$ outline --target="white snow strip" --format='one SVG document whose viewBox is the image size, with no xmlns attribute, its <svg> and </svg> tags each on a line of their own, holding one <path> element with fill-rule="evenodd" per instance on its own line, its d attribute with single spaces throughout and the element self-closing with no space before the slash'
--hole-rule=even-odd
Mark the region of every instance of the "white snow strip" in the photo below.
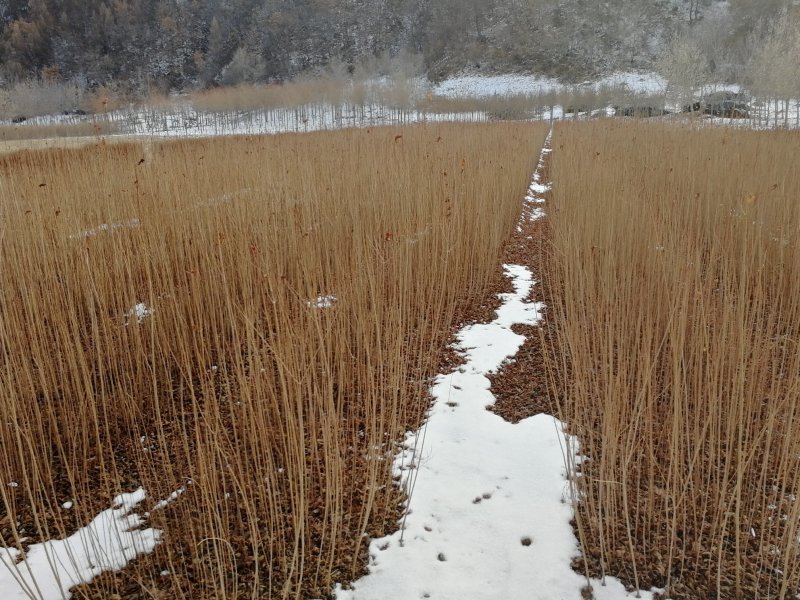
<svg viewBox="0 0 800 600">
<path fill-rule="evenodd" d="M 207 137 L 223 135 L 252 135 L 331 130 L 349 127 L 368 127 L 426 122 L 467 121 L 487 121 L 486 113 L 478 111 L 463 113 L 427 113 L 411 109 L 396 109 L 376 104 L 356 106 L 346 104 L 336 105 L 322 102 L 287 108 L 247 111 L 213 112 L 200 112 L 189 106 L 176 106 L 166 110 L 144 109 L 119 113 L 107 118 L 117 121 L 120 135 L 158 137 Z"/>
<path fill-rule="evenodd" d="M 23 560 L 18 549 L 0 547 L 0 588 L 3 600 L 29 600 L 33 598 L 44 600 L 61 600 L 71 598 L 70 588 L 82 583 L 88 583 L 104 571 L 121 569 L 137 556 L 151 552 L 161 540 L 161 531 L 151 528 L 139 529 L 143 522 L 140 516 L 130 511 L 145 499 L 145 491 L 141 488 L 134 492 L 117 496 L 113 502 L 113 507 L 102 512 L 85 527 L 63 540 L 53 540 L 30 546 Z"/>
<path fill-rule="evenodd" d="M 655 72 L 618 72 L 597 80 L 584 82 L 577 85 L 564 84 L 555 79 L 534 75 L 513 74 L 493 75 L 459 75 L 445 80 L 432 89 L 436 95 L 448 97 L 466 97 L 477 98 L 497 96 L 526 95 L 538 95 L 560 93 L 567 93 L 572 90 L 585 91 L 612 87 L 621 88 L 632 94 L 659 94 L 665 92 L 667 81 Z"/>
<path fill-rule="evenodd" d="M 536 169 L 532 177 L 531 183 L 528 189 L 528 193 L 524 199 L 522 215 L 522 219 L 535 220 L 543 218 L 546 213 L 541 207 L 536 206 L 545 202 L 543 195 L 552 190 L 552 182 L 543 183 L 541 180 L 544 172 L 545 157 L 552 151 L 551 147 L 552 143 L 552 129 L 546 138 Z M 518 224 L 518 231 L 522 230 L 521 224 Z"/>
<path fill-rule="evenodd" d="M 507 74 L 490 76 L 478 75 L 461 75 L 446 80 L 434 87 L 433 92 L 439 96 L 455 98 L 464 97 L 477 98 L 497 96 L 546 94 L 562 90 L 565 86 L 554 79 L 534 75 Z"/>
<path fill-rule="evenodd" d="M 530 221 L 537 220 L 542 218 L 546 215 L 545 210 L 539 207 L 535 207 L 529 211 L 528 217 Z"/>
<path fill-rule="evenodd" d="M 515 292 L 499 295 L 502 302 L 492 322 L 465 326 L 457 335 L 456 347 L 466 362 L 451 373 L 437 376 L 431 392 L 434 401 L 426 423 L 419 432 L 409 433 L 394 466 L 402 485 L 411 495 L 399 532 L 370 542 L 369 573 L 344 590 L 339 584 L 333 589 L 337 600 L 405 600 L 415 598 L 442 600 L 543 600 L 578 599 L 587 583 L 592 586 L 596 600 L 616 600 L 632 597 L 652 599 L 652 592 L 628 593 L 620 582 L 608 577 L 604 582 L 587 580 L 571 569 L 571 559 L 581 552 L 571 526 L 573 495 L 565 465 L 576 463 L 577 441 L 564 432 L 564 424 L 550 415 L 538 414 L 513 425 L 485 408 L 495 402 L 487 375 L 496 372 L 515 355 L 526 338 L 511 331 L 514 324 L 537 324 L 542 304 L 526 301 L 535 282 L 527 266 L 503 265 Z"/>
<path fill-rule="evenodd" d="M 382 105 L 389 80 L 376 79 L 369 83 L 372 92 L 355 103 L 310 102 L 304 105 L 255 110 L 215 111 L 198 110 L 189 102 L 175 102 L 167 108 L 155 107 L 131 107 L 107 113 L 92 115 L 54 115 L 31 118 L 27 124 L 78 123 L 108 122 L 116 133 L 100 137 L 106 138 L 140 136 L 150 139 L 156 137 L 206 137 L 224 135 L 251 135 L 330 130 L 348 127 L 367 127 L 425 122 L 482 122 L 490 119 L 484 111 L 438 113 Z M 577 118 L 578 112 L 565 115 L 563 106 L 552 104 L 555 93 L 567 97 L 571 94 L 591 92 L 611 87 L 621 92 L 621 97 L 666 96 L 666 81 L 655 72 L 617 72 L 598 80 L 589 80 L 576 85 L 563 83 L 543 76 L 516 74 L 486 75 L 463 73 L 435 85 L 420 79 L 411 80 L 411 99 L 419 99 L 428 93 L 451 98 L 471 98 L 504 97 L 516 95 L 541 96 L 544 101 L 537 119 Z M 800 127 L 800 103 L 794 98 L 788 110 L 759 102 L 751 108 L 759 115 L 751 119 L 709 119 L 705 124 L 764 129 L 779 127 Z M 699 97 L 718 91 L 740 91 L 740 85 L 714 83 L 698 90 Z M 614 109 L 610 106 L 596 109 L 592 114 L 612 116 Z M 74 237 L 97 235 L 98 230 L 88 230 Z M 676 112 L 682 107 L 671 102 L 666 106 Z"/>
<path fill-rule="evenodd" d="M 467 326 L 457 334 L 458 347 L 467 362 L 450 374 L 438 376 L 431 392 L 435 400 L 425 427 L 407 438 L 404 451 L 394 461 L 403 485 L 414 491 L 400 532 L 371 542 L 369 574 L 354 583 L 352 589 L 335 588 L 336 600 L 402 600 L 413 598 L 492 600 L 544 600 L 578 598 L 587 580 L 571 570 L 570 561 L 580 550 L 569 522 L 572 517 L 571 496 L 566 476 L 565 453 L 574 451 L 574 442 L 563 430 L 563 424 L 552 416 L 540 414 L 513 425 L 485 408 L 495 402 L 486 375 L 498 371 L 506 360 L 514 356 L 526 338 L 511 331 L 513 324 L 536 324 L 541 304 L 526 301 L 533 283 L 531 272 L 524 266 L 506 265 L 504 270 L 514 285 L 514 293 L 500 295 L 502 302 L 494 322 Z M 607 600 L 629 597 L 621 583 L 608 579 L 606 588 L 593 581 L 597 598 Z"/>
</svg>

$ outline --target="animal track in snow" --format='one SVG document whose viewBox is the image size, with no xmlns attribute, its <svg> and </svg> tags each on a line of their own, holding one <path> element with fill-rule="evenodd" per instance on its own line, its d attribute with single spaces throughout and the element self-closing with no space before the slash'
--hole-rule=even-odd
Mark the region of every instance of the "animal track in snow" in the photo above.
<svg viewBox="0 0 800 600">
<path fill-rule="evenodd" d="M 492 498 L 492 494 L 488 492 L 487 492 L 480 495 L 482 496 L 477 496 L 473 499 L 472 503 L 474 504 L 478 504 L 482 502 L 484 500 L 488 500 Z"/>
</svg>

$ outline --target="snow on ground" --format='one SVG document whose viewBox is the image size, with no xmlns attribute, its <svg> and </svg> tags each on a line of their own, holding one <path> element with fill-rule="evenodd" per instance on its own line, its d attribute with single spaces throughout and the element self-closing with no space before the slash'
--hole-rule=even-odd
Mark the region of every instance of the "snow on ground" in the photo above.
<svg viewBox="0 0 800 600">
<path fill-rule="evenodd" d="M 480 111 L 453 113 L 433 113 L 408 109 L 394 108 L 373 104 L 361 106 L 337 105 L 321 102 L 296 107 L 246 111 L 210 112 L 197 111 L 189 104 L 177 104 L 167 109 L 143 108 L 129 108 L 103 114 L 65 117 L 58 115 L 30 118 L 25 125 L 50 125 L 62 123 L 110 123 L 115 133 L 98 136 L 110 139 L 135 136 L 160 137 L 208 137 L 226 135 L 253 135 L 323 131 L 352 127 L 364 128 L 385 125 L 400 125 L 427 122 L 470 121 L 481 122 L 487 120 L 487 115 Z"/>
<path fill-rule="evenodd" d="M 424 428 L 406 438 L 405 449 L 395 462 L 403 481 L 413 492 L 401 531 L 371 542 L 369 574 L 354 583 L 351 590 L 335 589 L 336 600 L 404 600 L 413 598 L 491 600 L 538 600 L 579 599 L 587 580 L 571 570 L 571 560 L 580 550 L 569 522 L 572 517 L 570 486 L 566 478 L 565 455 L 576 450 L 562 423 L 550 415 L 540 414 L 513 425 L 485 408 L 494 403 L 487 374 L 497 371 L 520 347 L 525 339 L 511 330 L 513 324 L 536 324 L 541 306 L 526 301 L 534 280 L 526 267 L 506 264 L 505 269 L 516 291 L 501 295 L 503 303 L 494 322 L 467 326 L 456 336 L 466 364 L 448 374 L 439 376 L 431 391 L 435 401 Z M 610 600 L 631 597 L 617 580 L 607 579 L 605 588 L 597 581 L 591 582 L 598 600 Z"/>
<path fill-rule="evenodd" d="M 505 265 L 516 291 L 501 295 L 502 303 L 494 322 L 467 326 L 457 335 L 457 346 L 467 362 L 452 373 L 439 375 L 431 391 L 434 403 L 424 428 L 408 436 L 403 451 L 394 462 L 404 486 L 413 492 L 400 532 L 371 542 L 369 573 L 347 590 L 336 587 L 337 600 L 405 600 L 409 598 L 543 600 L 580 597 L 580 589 L 591 584 L 596 600 L 617 600 L 634 596 L 614 579 L 588 581 L 571 570 L 570 561 L 580 550 L 569 522 L 572 516 L 566 464 L 574 462 L 578 443 L 564 432 L 564 424 L 549 415 L 538 415 L 512 425 L 484 408 L 495 401 L 486 375 L 500 369 L 504 361 L 511 359 L 525 340 L 510 329 L 513 324 L 536 324 L 541 306 L 525 301 L 533 284 L 531 272 L 523 266 Z M 150 552 L 160 540 L 161 531 L 140 527 L 142 519 L 131 510 L 145 498 L 143 490 L 115 497 L 114 507 L 99 514 L 91 523 L 68 538 L 31 545 L 23 559 L 17 549 L 0 547 L 0 589 L 3 599 L 42 598 L 46 600 L 69 598 L 72 585 L 90 581 L 102 571 L 122 568 L 137 555 Z M 131 126 L 127 135 L 201 136 L 312 131 L 344 127 L 410 123 L 422 121 L 487 120 L 484 113 L 429 114 L 381 107 L 342 107 L 315 105 L 290 109 L 236 113 L 198 113 L 187 107 L 170 113 L 147 111 L 113 113 L 105 118 Z M 462 76 L 437 85 L 434 93 L 450 96 L 490 96 L 496 94 L 542 94 L 560 90 L 558 83 L 541 77 L 512 75 L 490 77 Z M 590 85 L 623 85 L 633 93 L 655 93 L 664 82 L 651 74 L 617 74 Z M 545 216 L 541 204 L 551 184 L 540 181 L 546 146 L 525 198 L 523 218 L 534 219 Z M 141 225 L 137 218 L 82 231 L 70 237 L 83 238 Z M 150 316 L 153 310 L 140 302 L 126 313 L 126 324 Z M 309 308 L 330 308 L 337 302 L 335 296 L 320 296 L 307 302 Z M 709 118 L 708 122 L 754 127 L 753 121 Z M 162 509 L 186 491 L 185 485 L 153 508 Z M 209 200 L 209 204 L 226 203 L 247 189 Z M 790 106 L 789 123 L 800 122 L 800 104 Z M 641 598 L 653 598 L 650 592 L 639 592 Z M 72 509 L 72 501 L 63 503 L 64 510 Z M 558 106 L 554 118 L 563 116 Z"/>
<path fill-rule="evenodd" d="M 541 76 L 516 74 L 494 75 L 461 75 L 450 78 L 433 87 L 433 94 L 448 97 L 465 97 L 482 98 L 494 96 L 527 95 L 538 95 L 567 92 L 571 90 L 598 90 L 605 87 L 618 87 L 634 94 L 663 94 L 668 82 L 655 72 L 617 72 L 597 80 L 589 80 L 575 85 L 565 84 L 554 79 Z"/>
<path fill-rule="evenodd" d="M 177 99 L 169 108 L 151 107 L 131 107 L 99 115 L 54 115 L 29 118 L 25 125 L 39 125 L 91 123 L 109 124 L 114 132 L 101 137 L 207 137 L 223 135 L 254 135 L 331 130 L 349 127 L 370 127 L 384 125 L 399 125 L 424 122 L 484 122 L 490 117 L 482 111 L 443 113 L 419 111 L 412 108 L 394 108 L 380 104 L 380 92 L 373 101 L 363 105 L 335 104 L 319 102 L 293 107 L 242 111 L 198 111 L 186 99 Z M 667 98 L 667 82 L 655 72 L 617 72 L 599 79 L 572 85 L 542 76 L 517 74 L 491 75 L 460 74 L 435 85 L 420 81 L 413 81 L 413 97 L 422 98 L 426 87 L 432 94 L 449 98 L 474 99 L 515 95 L 544 96 L 535 118 L 546 119 L 577 118 L 578 114 L 565 115 L 564 107 L 553 104 L 547 95 L 558 94 L 565 98 L 611 87 L 620 91 L 617 103 L 638 102 L 643 95 Z M 711 84 L 698 91 L 698 97 L 720 91 L 740 92 L 740 86 L 731 84 Z M 768 122 L 761 118 L 720 124 L 761 128 L 776 127 L 775 118 Z M 789 118 L 789 126 L 800 126 L 796 115 L 798 110 L 795 102 Z M 592 116 L 600 115 L 613 116 L 614 110 L 607 106 L 593 112 Z M 679 111 L 681 106 L 667 101 L 667 109 Z M 374 81 L 377 90 L 389 84 Z M 88 230 L 80 235 L 96 235 L 98 231 Z"/>
<path fill-rule="evenodd" d="M 152 316 L 155 310 L 145 304 L 145 303 L 141 302 L 133 306 L 125 315 L 125 325 L 132 323 L 135 319 L 138 324 L 140 324 L 148 317 Z"/>
<path fill-rule="evenodd" d="M 320 295 L 315 299 L 306 301 L 306 305 L 311 308 L 322 309 L 326 309 L 331 308 L 335 305 L 337 301 L 337 297 L 332 295 Z"/>
<path fill-rule="evenodd" d="M 493 322 L 465 326 L 457 335 L 457 347 L 466 362 L 451 373 L 439 375 L 431 391 L 434 401 L 425 425 L 417 432 L 409 434 L 395 464 L 403 486 L 412 493 L 399 532 L 371 541 L 369 573 L 346 589 L 335 587 L 336 600 L 402 600 L 425 598 L 436 600 L 540 600 L 581 599 L 581 589 L 591 584 L 596 600 L 615 600 L 638 596 L 627 592 L 618 580 L 590 581 L 571 570 L 571 559 L 581 551 L 570 524 L 572 491 L 567 476 L 567 458 L 577 453 L 577 441 L 565 433 L 563 422 L 542 413 L 513 425 L 485 408 L 495 402 L 487 375 L 498 371 L 506 360 L 511 360 L 526 339 L 510 329 L 515 324 L 536 324 L 542 305 L 526 301 L 534 283 L 531 272 L 524 266 L 504 265 L 505 272 L 513 284 L 514 292 L 500 295 L 502 303 Z M 652 593 L 640 592 L 638 597 L 652 598 Z"/>
<path fill-rule="evenodd" d="M 0 547 L 0 588 L 3 600 L 28 600 L 32 598 L 40 598 L 44 600 L 58 600 L 71 597 L 69 589 L 78 584 L 91 582 L 95 577 L 107 570 L 119 570 L 139 555 L 152 552 L 161 539 L 161 531 L 151 528 L 141 528 L 142 518 L 131 511 L 146 498 L 142 488 L 134 492 L 117 496 L 113 502 L 113 507 L 100 513 L 85 527 L 63 540 L 53 540 L 30 546 L 23 560 L 18 549 Z"/>
<path fill-rule="evenodd" d="M 800 129 L 800 100 L 793 100 L 787 106 L 781 102 L 777 106 L 772 102 L 757 102 L 751 103 L 751 119 L 736 119 L 707 116 L 703 123 L 707 125 L 722 125 L 731 127 L 761 130 L 776 129 Z"/>
<path fill-rule="evenodd" d="M 561 90 L 564 86 L 554 79 L 534 75 L 507 74 L 503 75 L 462 75 L 447 79 L 433 87 L 433 94 L 448 97 L 459 97 L 482 98 L 498 95 L 503 96 L 523 94 L 545 94 Z"/>
<path fill-rule="evenodd" d="M 552 182 L 543 182 L 544 174 L 544 167 L 546 156 L 552 152 L 552 128 L 547 136 L 538 162 L 525 197 L 524 198 L 520 221 L 517 226 L 517 231 L 522 232 L 522 220 L 536 220 L 545 217 L 545 211 L 541 206 L 545 201 L 543 195 L 552 189 Z"/>
<path fill-rule="evenodd" d="M 140 555 L 151 553 L 161 541 L 161 531 L 153 528 L 144 528 L 144 518 L 132 511 L 147 498 L 144 489 L 140 488 L 134 492 L 122 494 L 113 499 L 112 508 L 102 511 L 87 525 L 65 539 L 48 541 L 31 545 L 23 556 L 17 549 L 0 546 L 0 599 L 5 600 L 67 600 L 72 597 L 70 588 L 83 583 L 89 583 L 102 572 L 120 570 Z M 185 484 L 155 504 L 152 510 L 162 510 L 175 501 L 193 484 L 189 479 Z M 62 503 L 63 510 L 73 509 L 73 501 Z M 145 519 L 151 513 L 143 513 Z"/>
<path fill-rule="evenodd" d="M 375 104 L 356 106 L 319 103 L 290 108 L 231 112 L 200 112 L 187 105 L 174 107 L 168 111 L 147 109 L 127 110 L 102 117 L 113 121 L 118 134 L 104 137 L 208 137 L 224 135 L 253 135 L 323 131 L 345 128 L 444 122 L 484 122 L 490 119 L 485 111 L 440 113 L 387 107 Z M 659 97 L 667 99 L 664 81 L 655 74 L 618 73 L 598 81 L 571 86 L 533 76 L 510 75 L 506 76 L 467 76 L 450 79 L 432 88 L 435 94 L 453 98 L 483 98 L 495 95 L 506 96 L 516 94 L 543 95 L 560 92 L 565 98 L 572 93 L 581 93 L 607 86 L 615 86 L 623 91 L 617 101 L 635 103 L 644 95 L 655 96 L 654 104 L 660 104 Z M 544 120 L 570 118 L 579 118 L 578 114 L 565 114 L 564 106 L 548 104 L 553 101 L 544 99 L 535 117 Z M 761 109 L 766 116 L 747 120 L 726 120 L 734 123 L 714 122 L 754 128 L 772 128 L 781 125 L 764 119 L 772 114 Z M 739 91 L 739 86 L 716 84 L 703 89 L 700 95 L 723 91 Z M 789 112 L 789 126 L 798 127 L 797 106 L 795 102 Z M 592 116 L 614 116 L 614 109 L 609 106 L 592 111 Z M 666 109 L 680 112 L 681 106 L 665 101 Z"/>
<path fill-rule="evenodd" d="M 486 113 L 478 111 L 466 113 L 427 113 L 410 109 L 397 109 L 376 105 L 359 106 L 335 105 L 321 103 L 281 109 L 231 112 L 199 112 L 188 106 L 177 107 L 169 112 L 148 110 L 128 111 L 117 113 L 108 117 L 114 122 L 121 135 L 168 137 L 206 137 L 224 135 L 250 135 L 311 132 L 339 129 L 349 127 L 371 127 L 383 125 L 397 125 L 428 122 L 465 121 L 487 121 Z"/>
<path fill-rule="evenodd" d="M 583 85 L 599 89 L 605 87 L 618 87 L 623 88 L 632 93 L 654 95 L 663 94 L 667 86 L 667 81 L 657 73 L 651 72 L 640 73 L 634 72 L 618 72 L 602 78 L 594 82 L 588 82 Z"/>
<path fill-rule="evenodd" d="M 543 172 L 546 156 L 552 152 L 552 129 L 546 138 L 537 166 L 532 178 L 525 200 L 526 202 L 543 203 L 545 200 L 542 194 L 549 192 L 552 188 L 552 182 L 542 182 L 544 176 Z"/>
</svg>

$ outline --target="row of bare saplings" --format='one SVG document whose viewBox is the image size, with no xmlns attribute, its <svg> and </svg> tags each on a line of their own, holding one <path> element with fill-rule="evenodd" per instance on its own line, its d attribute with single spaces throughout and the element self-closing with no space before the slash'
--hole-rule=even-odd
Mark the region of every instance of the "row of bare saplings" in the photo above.
<svg viewBox="0 0 800 600">
<path fill-rule="evenodd" d="M 401 495 L 393 482 L 392 459 L 406 429 L 417 426 L 426 407 L 428 386 L 458 313 L 482 297 L 503 245 L 512 230 L 546 129 L 538 125 L 454 126 L 336 132 L 310 135 L 166 142 L 147 146 L 101 143 L 82 149 L 8 155 L 0 160 L 0 348 L 3 374 L 0 380 L 0 532 L 4 546 L 24 549 L 38 541 L 67 536 L 108 506 L 115 495 L 144 486 L 150 526 L 163 530 L 163 541 L 153 554 L 77 590 L 79 597 L 143 597 L 160 593 L 180 598 L 285 598 L 325 596 L 335 581 L 348 581 L 365 569 L 367 538 L 395 529 Z M 164 508 L 155 503 L 184 487 L 186 491 Z"/>
<path fill-rule="evenodd" d="M 781 598 L 794 595 L 800 587 L 800 501 L 800 246 L 800 173 L 795 165 L 798 134 L 787 132 L 744 132 L 719 129 L 697 131 L 657 124 L 596 122 L 558 126 L 553 164 L 552 254 L 551 277 L 557 345 L 569 360 L 549 362 L 564 382 L 562 415 L 583 445 L 576 526 L 586 553 L 583 567 L 595 575 L 612 574 L 639 588 L 666 587 L 670 598 Z"/>
</svg>

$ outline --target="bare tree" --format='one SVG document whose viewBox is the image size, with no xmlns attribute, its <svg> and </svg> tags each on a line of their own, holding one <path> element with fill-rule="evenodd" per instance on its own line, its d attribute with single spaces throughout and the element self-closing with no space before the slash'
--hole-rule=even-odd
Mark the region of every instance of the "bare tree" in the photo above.
<svg viewBox="0 0 800 600">
<path fill-rule="evenodd" d="M 684 34 L 673 41 L 666 54 L 661 57 L 657 64 L 658 72 L 668 81 L 667 95 L 682 106 L 693 103 L 703 85 L 709 81 L 709 61 L 695 37 L 689 34 Z"/>
<path fill-rule="evenodd" d="M 796 67 L 800 62 L 800 19 L 792 17 L 786 10 L 772 24 L 761 46 L 756 49 L 750 68 L 750 77 L 752 90 L 773 107 L 773 121 L 777 126 L 782 112 L 783 126 L 788 126 L 790 102 L 800 98 L 800 73 Z"/>
</svg>

